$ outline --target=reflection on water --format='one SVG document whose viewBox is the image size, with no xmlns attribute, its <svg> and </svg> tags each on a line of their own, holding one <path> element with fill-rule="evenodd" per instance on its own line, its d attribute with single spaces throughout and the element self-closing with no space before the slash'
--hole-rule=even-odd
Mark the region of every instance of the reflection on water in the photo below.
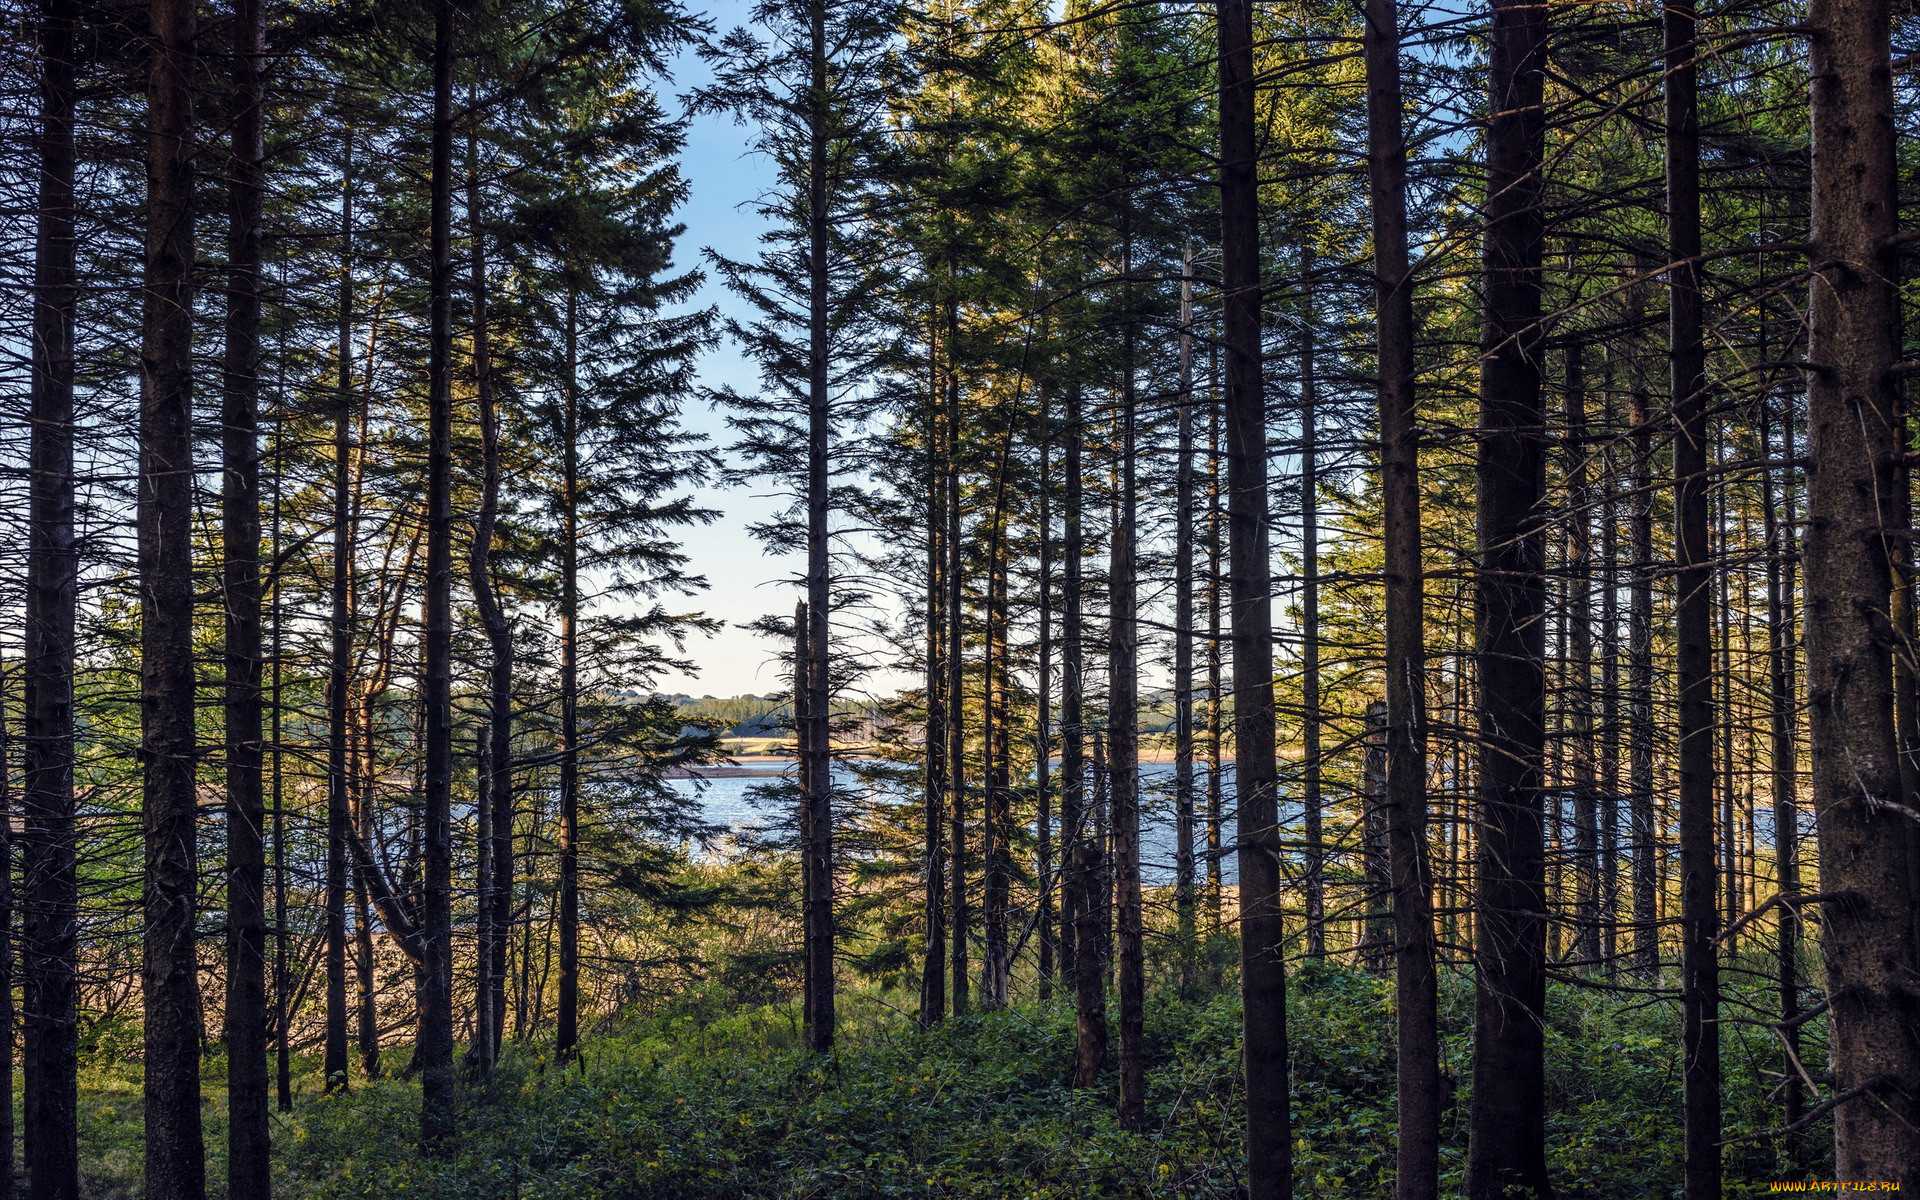
<svg viewBox="0 0 1920 1200">
<path fill-rule="evenodd" d="M 791 796 L 769 795 L 791 771 L 784 760 L 751 760 L 714 778 L 673 780 L 673 787 L 699 809 L 703 821 L 733 832 L 790 828 L 793 821 Z M 1154 761 L 1139 765 L 1142 794 L 1142 875 L 1148 885 L 1171 883 L 1174 872 L 1175 843 L 1174 812 L 1174 764 Z M 835 764 L 834 775 L 842 806 L 865 799 L 919 804 L 920 792 L 917 779 L 899 783 L 864 776 L 843 764 Z M 1222 768 L 1226 807 L 1223 836 L 1229 847 L 1223 860 L 1223 877 L 1228 883 L 1236 880 L 1236 866 L 1230 846 L 1233 834 L 1231 763 Z M 1195 762 L 1196 851 L 1205 854 L 1204 812 L 1207 769 L 1205 762 Z"/>
</svg>

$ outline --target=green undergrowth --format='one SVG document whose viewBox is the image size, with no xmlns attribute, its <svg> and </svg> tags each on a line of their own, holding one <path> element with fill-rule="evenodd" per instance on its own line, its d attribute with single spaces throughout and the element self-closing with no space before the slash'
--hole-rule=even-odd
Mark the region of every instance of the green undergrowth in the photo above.
<svg viewBox="0 0 1920 1200">
<path fill-rule="evenodd" d="M 794 1200 L 834 1197 L 1233 1197 L 1242 1183 L 1237 993 L 1231 987 L 1190 999 L 1156 992 L 1146 1014 L 1150 1121 L 1139 1131 L 1120 1130 L 1112 1115 L 1112 1081 L 1081 1093 L 1064 1086 L 1075 1043 L 1072 1010 L 1063 1000 L 952 1020 L 917 1031 L 889 992 L 855 991 L 843 996 L 840 1046 L 827 1058 L 808 1054 L 790 1008 L 732 1008 L 711 994 L 587 1042 L 579 1062 L 563 1067 L 534 1045 L 513 1049 L 490 1082 L 467 1081 L 457 1141 L 433 1159 L 417 1153 L 418 1087 L 398 1079 L 359 1084 L 344 1097 L 302 1096 L 293 1116 L 275 1119 L 278 1195 L 297 1200 Z M 1681 1147 L 1677 1013 L 1669 1000 L 1555 985 L 1549 996 L 1549 1164 L 1562 1195 L 1603 1198 L 1677 1195 Z M 1296 1195 L 1389 1196 L 1395 1131 L 1390 984 L 1339 966 L 1311 966 L 1295 973 L 1289 1007 Z M 138 1196 L 138 1073 L 101 1067 L 83 1082 L 84 1149 L 96 1197 Z M 1449 976 L 1442 989 L 1444 1091 L 1443 1193 L 1456 1195 L 1464 1162 L 1470 1083 L 1471 980 Z M 1766 1085 L 1779 1057 L 1762 1028 L 1730 1023 L 1723 1046 L 1729 1136 L 1763 1130 L 1778 1117 Z M 1817 1174 L 1824 1130 L 1811 1131 L 1806 1169 L 1786 1171 L 1770 1137 L 1732 1143 L 1727 1154 L 1728 1195 L 1764 1195 L 1769 1179 Z M 210 1175 L 220 1181 L 224 1133 L 209 1093 Z"/>
</svg>

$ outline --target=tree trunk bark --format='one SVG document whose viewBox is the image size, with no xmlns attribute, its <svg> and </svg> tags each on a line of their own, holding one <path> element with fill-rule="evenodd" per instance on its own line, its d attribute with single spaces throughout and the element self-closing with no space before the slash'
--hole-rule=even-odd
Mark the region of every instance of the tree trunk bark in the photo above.
<svg viewBox="0 0 1920 1200">
<path fill-rule="evenodd" d="M 1437 1014 L 1436 952 L 1427 839 L 1424 601 L 1415 372 L 1416 331 L 1407 243 L 1405 188 L 1406 157 L 1399 58 L 1401 46 L 1395 0 L 1368 0 L 1364 48 L 1368 91 L 1368 159 L 1373 231 L 1386 592 L 1386 812 L 1393 901 L 1396 994 L 1397 1102 L 1396 1200 L 1433 1200 L 1437 1196 L 1440 1096 Z"/>
<path fill-rule="evenodd" d="M 1193 408 L 1193 249 L 1190 241 L 1184 248 L 1179 323 L 1179 403 L 1177 421 L 1175 611 L 1175 897 L 1179 988 L 1183 994 L 1191 994 L 1196 984 L 1195 970 L 1197 949 L 1194 761 L 1195 724 L 1193 678 L 1195 536 L 1193 507 L 1195 495 Z"/>
<path fill-rule="evenodd" d="M 1620 676 L 1618 586 L 1619 531 L 1618 526 L 1618 481 L 1615 472 L 1613 441 L 1616 436 L 1612 357 L 1608 357 L 1602 385 L 1601 542 L 1599 577 L 1601 603 L 1600 768 L 1600 875 L 1599 894 L 1601 954 L 1610 980 L 1618 971 L 1619 944 Z"/>
<path fill-rule="evenodd" d="M 24 775 L 21 871 L 24 1127 L 30 1195 L 36 1200 L 77 1200 L 79 1193 L 77 1084 L 76 965 L 77 886 L 75 833 L 73 684 L 79 557 L 75 536 L 74 421 L 74 324 L 78 290 L 75 263 L 74 37 L 78 6 L 60 0 L 44 0 L 41 9 L 40 135 L 32 342 L 29 546 L 24 631 Z"/>
<path fill-rule="evenodd" d="M 418 1051 L 422 1084 L 420 1135 L 424 1152 L 445 1151 L 457 1126 L 452 1017 L 451 826 L 451 383 L 450 238 L 452 107 L 452 0 L 436 0 L 433 57 L 433 116 L 431 164 L 428 509 L 428 555 L 426 575 L 424 704 L 425 762 L 423 827 L 424 869 L 420 916 L 420 967 L 424 981 Z"/>
<path fill-rule="evenodd" d="M 1629 750 L 1634 968 L 1645 979 L 1657 978 L 1659 972 L 1658 883 L 1653 730 L 1653 541 L 1652 424 L 1644 368 L 1637 352 L 1632 367 L 1629 420 L 1632 428 L 1631 582 L 1629 606 Z M 1639 285 L 1629 289 L 1629 324 L 1638 326 L 1644 298 Z"/>
<path fill-rule="evenodd" d="M 1324 957 L 1326 916 L 1325 875 L 1326 860 L 1322 787 L 1319 616 L 1318 448 L 1316 402 L 1316 346 L 1313 303 L 1313 252 L 1310 244 L 1303 244 L 1301 269 L 1300 434 L 1301 579 L 1302 593 L 1302 705 L 1303 809 L 1305 846 L 1307 954 L 1314 959 Z"/>
<path fill-rule="evenodd" d="M 1891 602 L 1890 553 L 1881 532 L 1889 526 L 1896 416 L 1891 369 L 1896 359 L 1892 256 L 1895 166 L 1888 7 L 1882 0 L 1853 4 L 1818 0 L 1809 11 L 1812 85 L 1812 267 L 1809 392 L 1806 654 L 1813 753 L 1813 809 L 1818 816 L 1822 889 L 1841 898 L 1824 906 L 1823 950 L 1830 1003 L 1830 1054 L 1836 1095 L 1865 1090 L 1834 1112 L 1835 1173 L 1840 1180 L 1897 1180 L 1903 1191 L 1920 1187 L 1920 1047 L 1911 1034 L 1920 1023 L 1916 990 L 1907 817 L 1894 735 L 1889 632 L 1882 624 Z"/>
<path fill-rule="evenodd" d="M 474 378 L 482 446 L 482 493 L 469 560 L 471 587 L 489 644 L 490 656 L 487 731 L 485 735 L 487 844 L 482 855 L 486 865 L 478 884 L 477 915 L 482 932 L 476 951 L 478 962 L 481 1061 L 489 1066 L 497 1059 L 504 1030 L 506 933 L 511 917 L 513 777 L 512 728 L 513 635 L 510 623 L 493 582 L 492 554 L 501 479 L 499 424 L 492 369 L 485 227 L 481 196 L 477 128 L 469 126 L 466 201 L 470 246 Z"/>
<path fill-rule="evenodd" d="M 794 616 L 794 638 L 791 667 L 792 706 L 798 791 L 796 826 L 801 849 L 800 862 L 802 901 L 802 1002 L 803 1028 L 810 1037 L 814 1021 L 814 993 L 806 976 L 812 956 L 812 948 L 818 934 L 814 924 L 815 914 L 807 899 L 811 894 L 812 858 L 806 851 L 813 837 L 813 812 L 810 801 L 808 740 L 812 734 L 808 714 L 810 695 L 808 676 L 811 660 L 809 649 L 810 626 L 806 600 L 797 600 Z"/>
<path fill-rule="evenodd" d="M 1073 1085 L 1080 1088 L 1093 1086 L 1104 1066 L 1109 1042 L 1105 990 L 1110 932 L 1107 926 L 1111 909 L 1106 861 L 1104 808 L 1105 750 L 1101 731 L 1094 730 L 1091 767 L 1095 787 L 1089 814 L 1092 824 L 1080 850 L 1082 879 L 1084 884 L 1076 976 L 1076 1058 Z"/>
<path fill-rule="evenodd" d="M 812 112 L 809 127 L 809 384 L 807 585 L 810 631 L 808 782 L 813 824 L 811 843 L 805 848 L 812 865 L 807 903 L 813 912 L 817 938 L 809 950 L 807 981 L 814 1003 L 809 1045 L 818 1053 L 832 1048 L 835 1025 L 833 896 L 834 887 L 830 723 L 830 596 L 828 526 L 830 480 L 828 443 L 831 423 L 828 360 L 828 102 L 829 79 L 825 0 L 813 0 L 809 7 Z"/>
<path fill-rule="evenodd" d="M 1270 565 L 1266 503 L 1267 445 L 1261 354 L 1258 195 L 1252 5 L 1246 0 L 1222 0 L 1217 4 L 1221 165 L 1223 344 L 1225 348 L 1233 666 L 1244 1059 L 1247 1101 L 1248 1200 L 1283 1200 L 1291 1195 L 1291 1137 L 1275 741 Z"/>
<path fill-rule="evenodd" d="M 1224 735 L 1222 604 L 1224 585 L 1223 565 L 1225 516 L 1222 507 L 1222 416 L 1218 396 L 1218 346 L 1211 337 L 1208 346 L 1208 513 L 1207 536 L 1208 574 L 1207 604 L 1208 614 L 1207 655 L 1208 687 L 1207 728 L 1208 768 L 1205 805 L 1207 898 L 1210 936 L 1219 933 L 1223 926 L 1223 755 Z"/>
<path fill-rule="evenodd" d="M 270 732 L 271 814 L 273 829 L 273 863 L 274 1013 L 277 1110 L 283 1113 L 292 1111 L 290 1006 L 288 952 L 286 837 L 282 751 L 283 706 L 282 570 L 278 561 L 282 544 L 283 454 L 286 415 L 284 385 L 285 351 L 283 331 L 279 358 L 272 455 L 273 498 L 268 562 L 275 564 L 272 573 L 270 676 L 271 728 Z"/>
<path fill-rule="evenodd" d="M 1372 975 L 1386 977 L 1394 955 L 1391 915 L 1392 879 L 1388 856 L 1387 819 L 1387 705 L 1382 701 L 1373 701 L 1366 708 L 1361 796 L 1362 864 L 1361 915 L 1356 946 L 1360 966 Z"/>
<path fill-rule="evenodd" d="M 1740 860 L 1741 856 L 1733 746 L 1735 724 L 1731 624 L 1733 566 L 1723 563 L 1718 569 L 1708 568 L 1718 598 L 1709 601 L 1717 629 L 1717 642 L 1712 651 L 1713 670 L 1719 701 L 1712 730 L 1719 762 L 1716 777 L 1719 812 L 1718 822 L 1719 886 L 1718 922 L 1734 922 L 1741 910 Z M 1707 547 L 1728 548 L 1728 491 L 1724 475 L 1726 459 L 1726 435 L 1723 429 L 1716 433 L 1709 422 L 1708 443 L 1712 447 L 1709 473 L 1722 479 L 1716 495 L 1708 499 L 1714 523 Z M 1728 960 L 1738 960 L 1739 931 L 1728 924 L 1725 939 Z M 1895 621 L 1900 620 L 1896 604 Z"/>
<path fill-rule="evenodd" d="M 13 1103 L 15 1006 L 13 997 L 14 975 L 14 926 L 13 833 L 14 801 L 11 769 L 12 737 L 5 720 L 4 705 L 0 705 L 0 1088 L 6 1102 L 0 1105 L 0 1195 L 13 1196 L 15 1173 L 14 1148 L 15 1124 Z M 7 694 L 6 670 L 0 668 L 0 697 Z"/>
<path fill-rule="evenodd" d="M 1006 583 L 1006 503 L 1013 430 L 1010 422 L 1003 435 L 987 532 L 986 589 L 982 653 L 982 753 L 983 810 L 982 815 L 984 961 L 982 969 L 982 1009 L 993 1012 L 1007 1003 L 1010 963 L 1006 922 L 1011 880 L 1010 833 L 1007 761 L 1007 625 L 1004 598 Z"/>
<path fill-rule="evenodd" d="M 926 939 L 919 1016 L 924 1026 L 943 1020 L 946 1006 L 945 854 L 943 843 L 947 781 L 947 703 L 945 665 L 945 520 L 944 461 L 954 450 L 942 440 L 944 431 L 937 306 L 928 323 L 929 371 L 925 433 L 927 462 L 926 499 L 926 659 L 925 688 L 927 700 L 925 735 L 926 772 L 923 805 Z"/>
<path fill-rule="evenodd" d="M 1584 344 L 1576 333 L 1565 347 L 1565 409 L 1567 504 L 1567 608 L 1569 744 L 1575 828 L 1575 907 L 1574 956 L 1576 968 L 1591 972 L 1601 963 L 1600 928 L 1599 800 L 1596 791 L 1592 691 L 1591 514 L 1592 502 L 1587 429 Z"/>
<path fill-rule="evenodd" d="M 1685 1134 L 1685 1195 L 1692 1200 L 1719 1196 L 1721 1111 L 1719 1056 L 1716 869 L 1714 859 L 1714 731 L 1711 614 L 1712 554 L 1708 536 L 1709 504 L 1707 392 L 1698 265 L 1700 251 L 1699 154 L 1695 13 L 1691 0 L 1666 0 L 1663 9 L 1670 300 L 1670 365 L 1674 434 L 1676 614 L 1677 767 L 1682 885 L 1682 978 Z"/>
<path fill-rule="evenodd" d="M 578 723 L 579 519 L 579 452 L 578 317 L 579 281 L 570 275 L 566 283 L 564 344 L 565 364 L 563 430 L 562 522 L 563 526 L 560 632 L 562 730 L 559 788 L 559 975 L 556 1020 L 556 1057 L 568 1062 L 577 1049 L 579 996 L 579 727 Z"/>
<path fill-rule="evenodd" d="M 965 774 L 964 597 L 960 463 L 962 416 L 957 365 L 958 304 L 953 279 L 954 265 L 949 255 L 944 312 L 946 339 L 946 420 L 948 449 L 945 480 L 947 620 L 948 775 L 950 791 L 951 961 L 952 1012 L 963 1017 L 969 1008 L 968 936 L 970 920 L 967 885 L 966 796 Z"/>
<path fill-rule="evenodd" d="M 353 130 L 349 124 L 342 137 L 341 238 L 336 347 L 337 368 L 332 487 L 332 562 L 328 696 L 328 759 L 327 842 L 324 894 L 326 933 L 324 1068 L 326 1091 L 344 1090 L 348 1085 L 346 966 L 347 845 L 349 839 L 348 696 L 353 617 L 354 540 L 351 526 L 350 485 L 353 403 L 352 365 L 353 279 Z"/>
<path fill-rule="evenodd" d="M 1070 365 L 1065 417 L 1065 507 L 1063 525 L 1062 704 L 1061 724 L 1062 856 L 1068 874 L 1062 898 L 1061 966 L 1063 975 L 1076 990 L 1078 1060 L 1089 1054 L 1103 1056 L 1106 1037 L 1092 922 L 1091 862 L 1084 754 L 1084 663 L 1082 573 L 1084 555 L 1083 394 L 1075 362 Z M 1087 971 L 1093 971 L 1094 988 L 1089 995 L 1086 983 Z M 1088 1021 L 1097 1021 L 1097 1030 L 1088 1029 Z M 1089 1038 L 1098 1042 L 1097 1051 L 1090 1045 Z"/>
<path fill-rule="evenodd" d="M 1544 1000 L 1546 923 L 1542 813 L 1544 742 L 1545 535 L 1541 524 L 1546 452 L 1545 417 L 1539 366 L 1543 229 L 1541 172 L 1544 148 L 1543 88 L 1547 38 L 1546 9 L 1514 0 L 1496 0 L 1492 10 L 1487 200 L 1483 261 L 1486 314 L 1482 340 L 1478 479 L 1479 567 L 1476 577 L 1477 672 L 1480 746 L 1475 1049 L 1466 1191 L 1473 1200 L 1550 1195 L 1545 1158 Z"/>
<path fill-rule="evenodd" d="M 1043 1004 L 1052 999 L 1055 967 L 1054 921 L 1056 889 L 1051 758 L 1052 749 L 1053 595 L 1052 591 L 1053 551 L 1051 502 L 1051 379 L 1042 379 L 1039 390 L 1040 436 L 1037 530 L 1038 550 L 1038 632 L 1035 747 L 1036 849 L 1038 960 L 1037 964 L 1039 997 Z"/>
<path fill-rule="evenodd" d="M 1774 428 L 1772 396 L 1763 393 L 1759 423 L 1762 459 L 1767 461 L 1761 473 L 1763 522 L 1768 551 L 1766 565 L 1771 773 L 1777 890 L 1782 897 L 1796 894 L 1800 887 L 1798 862 L 1797 751 L 1795 740 L 1795 682 L 1790 567 L 1793 543 L 1791 502 L 1782 518 L 1778 494 L 1791 492 L 1791 465 L 1780 467 L 1783 487 L 1776 487 L 1771 440 Z M 1785 1127 L 1795 1127 L 1804 1113 L 1805 1096 L 1796 1063 L 1800 1041 L 1798 962 L 1801 917 L 1795 904 L 1780 906 L 1777 945 L 1779 1015 L 1785 1043 L 1782 1092 L 1782 1120 Z M 1780 396 L 1780 460 L 1792 462 L 1791 415 L 1792 396 Z M 1782 1162 L 1787 1170 L 1804 1166 L 1803 1138 L 1796 1132 L 1782 1136 Z"/>
<path fill-rule="evenodd" d="M 145 1180 L 151 1200 L 198 1200 L 206 1194 L 199 1063 L 201 1033 L 195 930 L 197 883 L 197 825 L 193 569 L 192 404 L 195 13 L 191 0 L 150 0 L 149 15 L 152 44 L 148 94 L 147 223 L 141 373 L 138 563 L 141 597 L 141 750 L 145 866 L 143 947 Z"/>
<path fill-rule="evenodd" d="M 1130 228 L 1123 236 L 1124 314 L 1120 408 L 1118 519 L 1109 540 L 1111 616 L 1109 637 L 1108 720 L 1111 760 L 1111 824 L 1114 842 L 1120 1042 L 1118 1119 L 1122 1128 L 1140 1128 L 1145 1120 L 1144 1033 L 1145 980 L 1140 867 L 1140 815 L 1138 757 L 1138 639 L 1136 567 L 1136 343 Z"/>
<path fill-rule="evenodd" d="M 264 159 L 261 64 L 265 49 L 265 16 L 263 0 L 237 0 L 233 15 L 232 63 L 233 101 L 232 155 L 229 164 L 229 277 L 222 416 L 222 523 L 224 540 L 226 823 L 228 847 L 227 1007 L 229 1192 L 266 1200 L 271 1194 L 267 1068 L 264 801 L 262 785 L 262 671 L 258 405 L 261 237 Z"/>
</svg>

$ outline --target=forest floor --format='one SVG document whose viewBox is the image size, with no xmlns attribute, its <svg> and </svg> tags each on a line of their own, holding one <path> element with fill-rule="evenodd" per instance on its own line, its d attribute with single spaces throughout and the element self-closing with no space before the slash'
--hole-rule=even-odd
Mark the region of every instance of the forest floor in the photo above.
<svg viewBox="0 0 1920 1200">
<path fill-rule="evenodd" d="M 292 1117 L 275 1116 L 276 1188 L 281 1200 L 795 1200 L 806 1197 L 1233 1197 L 1241 1173 L 1237 990 L 1225 986 L 1183 999 L 1169 986 L 1155 989 L 1147 1020 L 1149 1124 L 1137 1132 L 1117 1127 L 1108 1086 L 1077 1093 L 1064 1086 L 1075 1043 L 1072 1009 L 1062 998 L 915 1029 L 898 993 L 859 989 L 843 995 L 840 1047 L 827 1059 L 807 1054 L 791 1007 L 739 1007 L 708 991 L 587 1042 L 579 1062 L 562 1069 L 540 1045 L 515 1047 L 490 1083 L 468 1082 L 459 1140 L 436 1160 L 417 1154 L 418 1089 L 407 1080 L 357 1081 L 351 1094 L 321 1099 L 307 1077 Z M 1671 1001 L 1556 983 L 1549 998 L 1549 1162 L 1562 1195 L 1600 1199 L 1677 1195 L 1680 1162 L 1678 1013 Z M 1289 1009 L 1297 1195 L 1369 1198 L 1389 1195 L 1394 1131 L 1390 984 L 1352 969 L 1322 964 L 1295 970 Z M 82 1079 L 82 1155 L 93 1200 L 139 1198 L 139 1069 L 121 1057 L 98 1061 Z M 1443 1131 L 1443 1194 L 1456 1194 L 1465 1151 L 1472 994 L 1470 978 L 1451 973 L 1442 989 L 1443 1059 L 1450 1102 Z M 1758 1025 L 1729 1024 L 1724 1041 L 1729 1136 L 1764 1130 L 1778 1115 L 1755 1084 L 1779 1057 Z M 1802 1170 L 1783 1168 L 1774 1138 L 1735 1141 L 1727 1150 L 1728 1196 L 1766 1195 L 1770 1180 L 1821 1175 L 1829 1131 L 1809 1130 Z M 224 1196 L 223 1063 L 209 1058 L 206 1138 L 213 1195 Z M 1809 1061 L 1822 1059 L 1819 1028 L 1808 1029 Z"/>
</svg>

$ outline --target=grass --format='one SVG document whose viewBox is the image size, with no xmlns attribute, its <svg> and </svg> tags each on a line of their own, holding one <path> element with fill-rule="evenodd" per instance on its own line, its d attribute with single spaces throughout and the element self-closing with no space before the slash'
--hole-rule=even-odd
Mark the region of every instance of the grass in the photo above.
<svg viewBox="0 0 1920 1200">
<path fill-rule="evenodd" d="M 1111 1117 L 1111 1083 L 1080 1093 L 1063 1085 L 1073 1050 L 1073 1016 L 1066 1003 L 1027 1004 L 918 1031 L 899 1009 L 906 997 L 870 989 L 845 993 L 838 1051 L 819 1059 L 803 1049 L 796 1014 L 788 1007 L 739 1008 L 712 990 L 586 1043 L 580 1062 L 562 1068 L 538 1044 L 514 1048 L 491 1081 L 467 1083 L 459 1138 L 436 1159 L 417 1154 L 418 1090 L 406 1080 L 358 1081 L 350 1095 L 322 1098 L 306 1090 L 292 1117 L 275 1117 L 277 1190 L 282 1200 L 704 1200 L 798 1200 L 809 1197 L 1233 1197 L 1241 1172 L 1237 994 L 1231 987 L 1186 1000 L 1156 989 L 1148 1013 L 1149 1127 L 1122 1131 Z M 1602 1199 L 1676 1194 L 1680 1157 L 1677 1015 L 1671 1004 L 1556 984 L 1549 999 L 1550 1164 L 1563 1194 Z M 1387 1196 L 1394 1144 L 1391 988 L 1381 979 L 1321 964 L 1295 972 L 1290 1002 L 1296 1178 L 1303 1196 Z M 93 1064 L 82 1084 L 83 1154 L 93 1198 L 139 1197 L 138 1071 L 123 1061 Z M 1451 1098 L 1442 1133 L 1443 1192 L 1459 1187 L 1470 1089 L 1471 981 L 1451 975 L 1442 989 L 1444 1067 Z M 1763 1130 L 1775 1117 L 1761 1082 L 1777 1056 L 1758 1027 L 1733 1024 L 1723 1043 L 1729 1135 Z M 1806 1139 L 1817 1159 L 1790 1173 L 1765 1137 L 1728 1147 L 1728 1196 L 1762 1195 L 1770 1178 L 1818 1173 L 1825 1130 Z M 209 1059 L 207 1142 L 215 1196 L 225 1194 L 219 1060 Z"/>
</svg>

